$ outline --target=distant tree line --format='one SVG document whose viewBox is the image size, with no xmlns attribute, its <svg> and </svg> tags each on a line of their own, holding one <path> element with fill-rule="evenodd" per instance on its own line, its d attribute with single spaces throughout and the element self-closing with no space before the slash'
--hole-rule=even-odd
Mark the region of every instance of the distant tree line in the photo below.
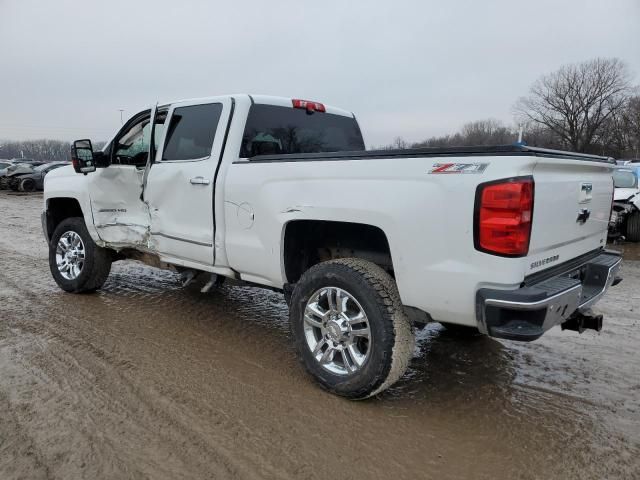
<svg viewBox="0 0 640 480">
<path fill-rule="evenodd" d="M 0 159 L 24 158 L 42 161 L 70 161 L 71 143 L 63 141 L 47 139 L 39 139 L 37 140 L 13 141 L 4 141 L 0 140 Z M 102 148 L 105 142 L 96 142 L 93 146 L 95 151 Z"/>
<path fill-rule="evenodd" d="M 401 137 L 397 137 L 392 144 L 380 147 L 384 149 L 509 144 L 518 140 L 519 128 L 523 129 L 523 140 L 529 145 L 610 156 L 616 158 L 640 158 L 640 88 L 632 85 L 627 66 L 618 59 L 598 59 L 566 66 L 550 74 L 543 76 L 532 85 L 528 94 L 517 101 L 513 109 L 516 122 L 510 127 L 494 119 L 480 120 L 465 124 L 459 132 L 448 135 L 432 137 L 420 142 L 408 143 Z"/>
</svg>

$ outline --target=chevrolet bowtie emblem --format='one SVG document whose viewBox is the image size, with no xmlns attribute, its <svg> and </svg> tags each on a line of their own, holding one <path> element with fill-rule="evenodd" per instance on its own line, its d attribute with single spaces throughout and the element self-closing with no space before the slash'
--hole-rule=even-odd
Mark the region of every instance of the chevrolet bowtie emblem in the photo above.
<svg viewBox="0 0 640 480">
<path fill-rule="evenodd" d="M 578 223 L 583 224 L 589 219 L 591 211 L 583 207 L 583 209 L 581 209 L 576 220 Z"/>
</svg>

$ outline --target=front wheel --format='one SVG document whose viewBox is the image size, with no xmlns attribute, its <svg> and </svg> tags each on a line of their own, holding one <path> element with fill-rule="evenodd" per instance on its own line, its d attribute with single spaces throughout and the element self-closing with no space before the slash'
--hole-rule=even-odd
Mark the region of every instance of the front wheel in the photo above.
<svg viewBox="0 0 640 480">
<path fill-rule="evenodd" d="M 290 310 L 290 324 L 300 359 L 306 369 L 321 386 L 333 393 L 353 399 L 362 399 L 378 394 L 396 382 L 405 372 L 413 353 L 415 339 L 410 322 L 404 312 L 394 280 L 379 266 L 361 259 L 349 258 L 320 263 L 305 272 L 293 291 Z"/>
<path fill-rule="evenodd" d="M 112 262 L 112 258 L 109 251 L 96 245 L 88 232 L 83 219 L 78 217 L 72 217 L 63 220 L 55 229 L 49 244 L 49 266 L 55 281 L 64 291 L 76 293 L 91 292 L 101 288 L 109 275 Z"/>
</svg>

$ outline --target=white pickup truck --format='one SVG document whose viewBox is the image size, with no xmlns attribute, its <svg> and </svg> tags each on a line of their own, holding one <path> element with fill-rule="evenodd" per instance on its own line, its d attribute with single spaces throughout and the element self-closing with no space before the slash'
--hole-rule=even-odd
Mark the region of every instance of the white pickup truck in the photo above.
<svg viewBox="0 0 640 480">
<path fill-rule="evenodd" d="M 181 272 L 186 280 L 205 271 L 213 284 L 227 277 L 282 291 L 289 304 L 291 327 L 302 364 L 324 388 L 349 398 L 365 398 L 380 392 L 402 377 L 414 350 L 413 325 L 439 321 L 449 330 L 523 341 L 535 340 L 555 324 L 572 330 L 601 329 L 602 318 L 588 310 L 618 278 L 620 255 L 604 250 L 612 201 L 612 163 L 607 158 L 519 146 L 367 151 L 353 113 L 312 101 L 263 96 L 231 95 L 176 102 L 144 110 L 129 120 L 101 152 L 93 152 L 90 140 L 74 141 L 72 166 L 56 170 L 45 178 L 43 228 L 50 247 L 50 269 L 57 284 L 67 292 L 90 292 L 100 288 L 108 277 L 112 261 L 131 258 Z"/>
</svg>

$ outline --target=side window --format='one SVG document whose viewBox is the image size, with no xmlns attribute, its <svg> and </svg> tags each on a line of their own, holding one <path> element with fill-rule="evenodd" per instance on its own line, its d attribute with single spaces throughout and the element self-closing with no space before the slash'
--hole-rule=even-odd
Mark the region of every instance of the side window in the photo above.
<svg viewBox="0 0 640 480">
<path fill-rule="evenodd" d="M 148 155 L 150 147 L 150 136 L 151 130 L 150 115 L 148 115 L 137 122 L 119 136 L 116 147 L 114 159 L 115 163 L 127 165 L 143 166 L 146 165 Z M 159 146 L 158 139 L 162 137 L 166 116 L 166 112 L 159 111 L 156 117 L 156 124 L 154 134 L 155 146 L 156 152 Z"/>
<path fill-rule="evenodd" d="M 209 104 L 179 107 L 175 109 L 169 123 L 162 160 L 192 160 L 207 157 L 211 154 L 214 138 L 222 110 L 222 103 Z"/>
<path fill-rule="evenodd" d="M 150 123 L 148 116 L 132 126 L 118 138 L 115 154 L 116 163 L 128 165 L 136 165 L 138 166 L 146 164 L 147 157 L 149 150 Z"/>
</svg>

